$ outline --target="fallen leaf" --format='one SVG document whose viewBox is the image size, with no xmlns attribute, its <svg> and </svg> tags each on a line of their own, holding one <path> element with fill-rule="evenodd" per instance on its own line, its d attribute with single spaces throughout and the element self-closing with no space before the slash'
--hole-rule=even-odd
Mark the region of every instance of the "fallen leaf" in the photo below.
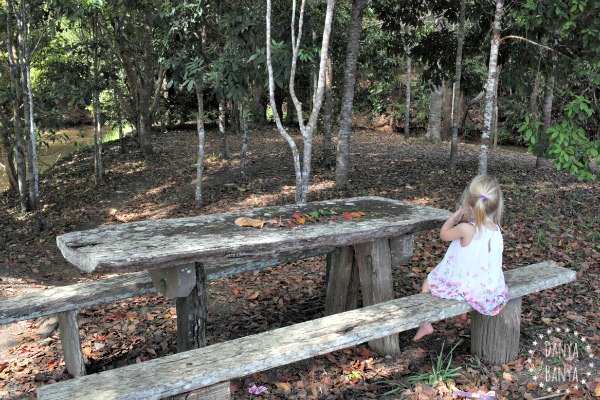
<svg viewBox="0 0 600 400">
<path fill-rule="evenodd" d="M 265 222 L 266 221 L 258 220 L 246 217 L 239 217 L 233 222 L 238 226 L 247 227 L 251 227 L 262 228 Z"/>
<path fill-rule="evenodd" d="M 253 300 L 257 298 L 261 294 L 257 291 L 255 292 L 249 296 L 248 297 L 249 300 Z"/>
<path fill-rule="evenodd" d="M 353 217 L 351 213 L 347 212 L 343 212 L 341 215 L 343 218 L 348 219 L 352 219 Z"/>
<path fill-rule="evenodd" d="M 600 381 L 596 386 L 594 390 L 594 396 L 599 397 L 600 395 Z"/>
<path fill-rule="evenodd" d="M 309 222 L 315 223 L 318 221 L 310 215 L 309 214 L 305 214 L 305 216 L 306 220 L 311 221 Z"/>
<path fill-rule="evenodd" d="M 307 215 L 315 219 L 318 219 L 319 217 L 319 212 L 317 211 L 312 211 L 314 212 L 309 212 Z"/>
<path fill-rule="evenodd" d="M 279 388 L 287 392 L 292 391 L 292 387 L 289 383 L 283 382 L 275 382 L 275 385 Z"/>
<path fill-rule="evenodd" d="M 350 213 L 353 218 L 360 218 L 366 215 L 366 213 L 362 212 L 352 212 Z"/>
<path fill-rule="evenodd" d="M 514 380 L 513 379 L 511 374 L 507 372 L 504 372 L 503 375 L 503 379 L 510 381 Z"/>
<path fill-rule="evenodd" d="M 301 225 L 305 223 L 305 217 L 301 214 L 299 212 L 295 212 L 292 216 L 296 223 Z"/>
</svg>

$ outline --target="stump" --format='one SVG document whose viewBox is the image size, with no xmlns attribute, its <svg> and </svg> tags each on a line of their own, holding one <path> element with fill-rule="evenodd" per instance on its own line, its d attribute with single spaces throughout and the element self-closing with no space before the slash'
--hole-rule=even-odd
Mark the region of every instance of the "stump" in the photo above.
<svg viewBox="0 0 600 400">
<path fill-rule="evenodd" d="M 475 311 L 472 314 L 471 339 L 471 354 L 479 357 L 496 365 L 503 364 L 515 359 L 518 355 L 520 331 L 521 309 L 522 298 L 518 297 L 510 300 L 498 315 L 494 316 L 489 316 L 483 315 Z"/>
</svg>

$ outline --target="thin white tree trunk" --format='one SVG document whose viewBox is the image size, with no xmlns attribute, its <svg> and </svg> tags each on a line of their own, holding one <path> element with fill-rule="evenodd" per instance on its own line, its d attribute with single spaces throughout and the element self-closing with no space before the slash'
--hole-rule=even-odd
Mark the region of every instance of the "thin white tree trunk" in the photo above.
<svg viewBox="0 0 600 400">
<path fill-rule="evenodd" d="M 495 16 L 492 29 L 492 34 L 487 83 L 486 84 L 486 99 L 484 115 L 484 129 L 482 133 L 478 174 L 487 174 L 488 164 L 489 141 L 491 130 L 495 92 L 497 73 L 497 64 L 500 41 L 501 26 L 501 22 L 504 12 L 504 0 L 496 0 L 496 7 Z"/>
<path fill-rule="evenodd" d="M 497 66 L 497 71 L 494 90 L 495 95 L 494 98 L 493 114 L 492 125 L 493 144 L 493 148 L 496 149 L 498 145 L 498 108 L 499 110 L 498 103 L 498 86 L 501 70 L 501 65 Z"/>
<path fill-rule="evenodd" d="M 203 203 L 202 194 L 202 183 L 204 166 L 205 146 L 205 136 L 204 115 L 203 92 L 203 76 L 200 76 L 195 82 L 197 102 L 198 109 L 197 120 L 198 148 L 197 169 L 196 173 L 197 175 L 197 179 L 195 191 L 195 204 L 196 208 L 201 208 Z"/>
<path fill-rule="evenodd" d="M 14 11 L 14 0 L 7 0 L 8 13 L 6 13 L 7 45 L 7 51 L 9 68 L 11 81 L 14 129 L 15 140 L 13 149 L 14 149 L 17 173 L 17 181 L 21 211 L 25 212 L 30 210 L 26 168 L 26 159 L 27 149 L 24 140 L 24 135 L 21 110 L 23 102 L 23 97 L 19 64 L 20 56 L 18 48 L 14 44 L 14 36 L 12 16 L 16 15 Z"/>
<path fill-rule="evenodd" d="M 20 15 L 18 21 L 18 36 L 21 49 L 21 54 L 23 62 L 21 68 L 25 95 L 23 99 L 25 118 L 25 127 L 28 129 L 27 136 L 29 151 L 28 155 L 29 167 L 29 190 L 31 207 L 35 213 L 39 232 L 44 229 L 44 225 L 41 213 L 41 204 L 39 192 L 39 175 L 36 145 L 36 136 L 34 118 L 34 113 L 33 98 L 31 80 L 31 50 L 29 44 L 30 36 L 28 15 L 25 2 L 20 2 Z"/>
<path fill-rule="evenodd" d="M 465 28 L 466 0 L 461 0 L 459 18 L 459 27 L 457 35 L 457 50 L 455 66 L 455 76 L 452 95 L 452 115 L 451 119 L 452 123 L 451 149 L 450 158 L 450 173 L 455 175 L 458 155 L 458 141 L 459 119 L 460 88 L 460 84 L 462 73 L 462 62 Z"/>
<path fill-rule="evenodd" d="M 308 197 L 308 186 L 311 168 L 313 133 L 315 129 L 323 100 L 325 88 L 326 65 L 335 5 L 335 0 L 328 0 L 322 40 L 317 89 L 314 105 L 308 121 L 305 125 L 303 118 L 302 106 L 296 95 L 294 86 L 296 66 L 301 40 L 305 1 L 303 0 L 300 9 L 297 39 L 295 27 L 296 0 L 293 1 L 292 21 L 291 25 L 292 39 L 292 65 L 290 75 L 290 93 L 296 109 L 300 130 L 304 144 L 303 151 L 303 159 L 301 164 L 297 146 L 295 142 L 283 127 L 280 116 L 275 103 L 275 87 L 272 64 L 271 51 L 271 0 L 267 0 L 267 14 L 266 18 L 267 32 L 266 36 L 267 52 L 267 66 L 269 78 L 269 86 L 270 100 L 274 118 L 279 131 L 289 144 L 293 154 L 296 177 L 296 194 L 295 199 L 298 204 L 306 204 Z"/>
</svg>

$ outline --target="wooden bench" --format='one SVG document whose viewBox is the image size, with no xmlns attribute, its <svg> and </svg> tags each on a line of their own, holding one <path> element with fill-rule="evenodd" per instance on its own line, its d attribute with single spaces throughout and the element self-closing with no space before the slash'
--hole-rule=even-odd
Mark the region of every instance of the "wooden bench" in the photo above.
<svg viewBox="0 0 600 400">
<path fill-rule="evenodd" d="M 211 399 L 229 399 L 229 380 L 256 372 L 284 365 L 415 328 L 426 322 L 434 322 L 468 312 L 472 308 L 465 302 L 436 298 L 428 294 L 417 294 L 269 331 L 120 368 L 40 387 L 36 390 L 39 400 L 79 399 L 100 400 L 114 399 L 133 400 L 159 399 L 203 388 Z M 493 362 L 506 362 L 516 357 L 519 349 L 521 298 L 526 295 L 573 281 L 576 277 L 576 272 L 547 262 L 507 271 L 505 275 L 511 300 L 505 309 L 496 317 L 482 316 L 476 312 L 472 313 L 471 353 L 478 356 L 497 358 Z"/>
<path fill-rule="evenodd" d="M 47 316 L 57 315 L 59 322 L 59 330 L 66 366 L 70 374 L 77 376 L 86 375 L 84 359 L 80 342 L 77 318 L 77 310 L 84 308 L 146 294 L 156 292 L 153 281 L 146 271 L 142 271 L 107 278 L 100 280 L 86 282 L 57 287 L 2 299 L 0 303 L 0 325 Z M 240 273 L 263 269 L 268 267 L 326 254 L 332 252 L 334 248 L 322 248 L 301 253 L 291 253 L 274 255 L 270 257 L 266 257 L 243 259 L 229 259 L 206 263 L 206 279 L 211 280 L 223 278 Z"/>
</svg>

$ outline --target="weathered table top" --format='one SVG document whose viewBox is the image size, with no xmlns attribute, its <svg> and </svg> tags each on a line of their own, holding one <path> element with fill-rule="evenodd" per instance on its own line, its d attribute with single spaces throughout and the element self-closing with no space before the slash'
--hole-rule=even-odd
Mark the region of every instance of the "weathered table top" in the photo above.
<svg viewBox="0 0 600 400">
<path fill-rule="evenodd" d="M 449 211 L 378 197 L 358 197 L 309 203 L 305 205 L 274 206 L 243 211 L 192 217 L 144 221 L 103 226 L 90 230 L 68 233 L 57 237 L 57 245 L 66 259 L 82 270 L 89 272 L 130 272 L 158 268 L 173 267 L 222 258 L 233 258 L 309 250 L 330 246 L 344 246 L 431 229 L 438 226 L 450 215 Z M 314 223 L 307 220 L 304 225 L 265 226 L 261 229 L 237 226 L 234 222 L 240 216 L 267 220 L 279 215 L 283 221 L 290 219 L 295 212 L 306 214 L 321 210 L 330 210 L 339 214 L 337 219 L 322 218 Z M 345 212 L 361 212 L 366 214 L 360 218 L 346 219 L 341 216 Z"/>
</svg>

